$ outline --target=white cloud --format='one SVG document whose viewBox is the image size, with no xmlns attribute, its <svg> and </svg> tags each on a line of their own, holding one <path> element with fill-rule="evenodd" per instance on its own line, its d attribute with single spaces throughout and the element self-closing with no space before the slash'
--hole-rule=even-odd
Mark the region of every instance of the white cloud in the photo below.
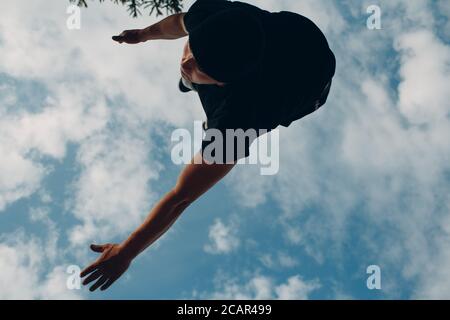
<svg viewBox="0 0 450 320">
<path fill-rule="evenodd" d="M 258 300 L 271 300 L 275 299 L 284 300 L 304 300 L 308 299 L 312 293 L 321 287 L 320 282 L 316 280 L 307 281 L 303 280 L 301 276 L 295 275 L 288 278 L 285 283 L 278 284 L 270 277 L 257 274 L 252 276 L 242 284 L 237 278 L 228 277 L 224 275 L 218 274 L 215 280 L 216 284 L 213 292 L 196 293 L 200 298 L 205 299 Z"/>
<path fill-rule="evenodd" d="M 214 224 L 210 226 L 209 231 L 209 238 L 210 242 L 204 246 L 204 250 L 209 253 L 214 254 L 224 254 L 229 253 L 235 250 L 239 247 L 240 242 L 237 236 L 237 226 L 235 222 L 231 222 L 229 225 L 225 225 L 220 219 L 215 219 Z"/>
<path fill-rule="evenodd" d="M 276 256 L 274 257 L 270 254 L 265 254 L 260 257 L 260 260 L 264 266 L 271 269 L 280 267 L 285 268 L 290 268 L 294 267 L 298 265 L 298 261 L 295 257 L 288 254 L 282 251 L 278 252 Z"/>
<path fill-rule="evenodd" d="M 439 10 L 442 16 L 442 17 L 446 18 L 446 21 L 445 21 L 442 29 L 444 34 L 447 38 L 450 38 L 450 2 L 449 2 L 445 0 L 439 0 L 437 1 Z"/>
<path fill-rule="evenodd" d="M 20 154 L 2 145 L 2 140 L 0 137 L 0 155 L 1 153 L 0 164 L 2 168 L 0 172 L 0 211 L 4 210 L 8 204 L 12 203 L 22 198 L 27 197 L 34 193 L 38 188 L 41 180 L 47 171 L 42 165 L 35 163 L 29 159 L 24 157 Z"/>
<path fill-rule="evenodd" d="M 448 297 L 445 279 L 450 261 L 446 253 L 450 245 L 445 239 L 450 234 L 442 228 L 450 213 L 447 195 L 450 152 L 449 91 L 446 87 L 450 79 L 450 46 L 435 34 L 440 27 L 428 1 L 385 1 L 380 4 L 383 14 L 383 31 L 368 31 L 365 26 L 364 6 L 368 1 L 352 13 L 355 18 L 361 18 L 361 25 L 341 34 L 335 33 L 333 28 L 327 29 L 337 58 L 337 72 L 328 102 L 322 109 L 281 132 L 281 154 L 279 174 L 263 182 L 264 177 L 253 175 L 251 195 L 247 197 L 249 176 L 232 175 L 233 191 L 246 207 L 264 203 L 270 197 L 283 210 L 279 221 L 285 236 L 293 245 L 299 245 L 319 263 L 330 262 L 340 264 L 348 253 L 343 246 L 350 237 L 359 239 L 370 257 L 377 257 L 378 262 L 398 272 L 402 279 L 387 278 L 384 283 L 390 283 L 395 298 L 401 281 L 413 281 L 417 286 L 417 296 Z M 339 16 L 310 14 L 319 18 L 330 21 L 343 18 L 340 12 Z M 351 221 L 365 221 L 358 229 L 351 228 Z M 317 12 L 328 5 L 317 1 Z M 294 11 L 301 12 L 299 3 Z M 350 7 L 354 7 L 350 1 L 345 3 Z M 366 263 L 361 256 L 361 264 Z"/>
<path fill-rule="evenodd" d="M 280 266 L 290 268 L 298 265 L 298 261 L 292 256 L 282 252 L 279 252 L 278 255 L 279 262 Z"/>
<path fill-rule="evenodd" d="M 267 267 L 268 268 L 273 268 L 275 265 L 275 263 L 272 257 L 272 255 L 268 254 L 263 254 L 259 259 L 263 265 Z"/>
<path fill-rule="evenodd" d="M 309 294 L 313 291 L 319 288 L 321 286 L 316 282 L 306 282 L 301 279 L 300 276 L 296 275 L 287 279 L 287 283 L 279 285 L 275 289 L 276 294 L 278 299 L 285 300 L 303 300 L 308 299 Z"/>
<path fill-rule="evenodd" d="M 38 298 L 42 299 L 61 300 L 78 300 L 84 298 L 77 290 L 79 289 L 68 289 L 67 284 L 68 275 L 66 266 L 57 266 L 51 270 L 51 271 L 40 284 L 40 295 Z"/>
<path fill-rule="evenodd" d="M 70 96 L 65 89 L 61 89 L 58 94 L 61 95 L 53 100 L 48 101 L 48 105 L 39 113 L 22 112 L 18 114 L 4 115 L 0 118 L 0 135 L 1 151 L 0 166 L 5 169 L 0 172 L 0 211 L 4 209 L 7 205 L 23 197 L 28 196 L 36 191 L 45 176 L 52 171 L 52 167 L 45 167 L 42 162 L 41 157 L 46 156 L 56 159 L 61 159 L 65 157 L 67 143 L 79 141 L 106 125 L 107 111 L 103 103 L 99 102 L 95 105 L 90 105 L 88 101 L 80 100 Z"/>
<path fill-rule="evenodd" d="M 73 243 L 79 243 L 93 237 L 113 237 L 135 226 L 150 209 L 153 194 L 147 180 L 157 176 L 162 164 L 149 162 L 150 128 L 160 121 L 191 128 L 186 124 L 205 116 L 195 95 L 182 95 L 177 88 L 183 41 L 157 41 L 135 46 L 119 45 L 111 40 L 111 36 L 126 27 L 149 25 L 161 18 L 130 19 L 126 12 L 109 3 L 91 3 L 89 10 L 82 10 L 82 30 L 67 30 L 66 25 L 66 9 L 68 4 L 55 0 L 43 6 L 38 2 L 22 1 L 2 5 L 2 18 L 0 22 L 0 72 L 12 79 L 31 80 L 46 90 L 45 98 L 35 111 L 29 109 L 36 101 L 23 100 L 18 93 L 19 82 L 2 83 L 0 89 L 0 167 L 0 212 L 15 202 L 31 195 L 40 189 L 45 178 L 60 167 L 49 166 L 45 160 L 64 160 L 69 142 L 79 148 L 77 160 L 82 168 L 80 176 L 74 177 L 73 186 L 76 191 L 75 198 L 81 202 L 75 203 L 69 198 L 69 207 L 81 222 L 71 233 Z M 97 189 L 92 189 L 91 182 Z"/>
<path fill-rule="evenodd" d="M 71 212 L 83 223 L 74 228 L 70 234 L 70 239 L 73 244 L 81 245 L 89 241 L 94 241 L 111 239 L 114 235 L 123 234 L 138 226 L 150 209 L 154 196 L 148 186 L 148 181 L 156 176 L 146 163 L 149 163 L 149 156 L 152 146 L 146 141 L 138 137 L 134 137 L 125 132 L 120 135 L 114 136 L 103 134 L 91 138 L 84 143 L 80 149 L 78 156 L 78 161 L 83 167 L 80 175 L 73 185 L 74 189 L 74 197 L 71 204 Z"/>
<path fill-rule="evenodd" d="M 266 202 L 266 194 L 260 191 L 265 189 L 269 189 L 271 181 L 270 176 L 264 175 L 265 176 L 260 175 L 260 170 L 257 166 L 237 165 L 224 180 L 229 189 L 234 190 L 236 186 L 239 191 L 234 193 L 237 202 L 246 207 L 253 208 L 262 205 Z"/>
<path fill-rule="evenodd" d="M 50 299 L 54 300 L 79 299 L 83 298 L 82 292 L 76 289 L 71 290 L 67 286 L 67 279 L 72 274 L 67 273 L 67 254 L 64 247 L 60 246 L 59 238 L 60 234 L 56 224 L 50 217 L 51 210 L 47 207 L 35 207 L 29 209 L 29 217 L 31 222 L 36 225 L 41 224 L 45 229 L 45 239 L 29 233 L 23 227 L 11 233 L 3 234 L 0 238 L 0 267 L 2 271 L 0 275 L 0 299 Z"/>
<path fill-rule="evenodd" d="M 450 216 L 450 195 L 446 195 L 446 208 L 447 215 L 442 219 L 438 235 L 433 235 L 434 241 L 434 255 L 430 255 L 430 261 L 425 261 L 420 267 L 424 266 L 423 273 L 427 276 L 421 275 L 418 285 L 411 296 L 416 299 L 450 299 Z"/>
<path fill-rule="evenodd" d="M 357 9 L 352 1 L 342 1 L 362 26 L 349 22 L 333 1 L 248 1 L 258 5 L 280 10 L 292 10 L 309 16 L 327 32 L 338 59 L 338 70 L 328 104 L 321 111 L 282 131 L 280 174 L 275 177 L 259 176 L 256 168 L 240 168 L 232 173 L 230 186 L 243 206 L 254 207 L 264 204 L 268 198 L 274 199 L 282 211 L 280 221 L 291 244 L 302 246 L 319 264 L 329 259 L 340 263 L 349 232 L 366 243 L 367 250 L 394 268 L 406 279 L 417 279 L 416 297 L 448 297 L 449 246 L 447 224 L 449 212 L 447 196 L 450 149 L 449 103 L 449 45 L 436 35 L 438 29 L 448 35 L 448 20 L 438 24 L 428 1 L 381 1 L 384 31 L 368 31 L 365 27 L 364 5 L 373 3 L 364 0 Z M 2 4 L 0 24 L 0 72 L 19 79 L 33 79 L 47 89 L 46 99 L 35 113 L 26 108 L 33 101 L 20 101 L 14 84 L 0 84 L 0 212 L 9 205 L 36 192 L 47 175 L 55 169 L 44 163 L 43 155 L 59 161 L 64 159 L 68 142 L 81 144 L 77 159 L 83 170 L 74 180 L 75 199 L 70 209 L 80 222 L 71 232 L 71 242 L 80 244 L 95 237 L 110 237 L 126 232 L 147 213 L 153 196 L 149 180 L 157 176 L 160 167 L 151 167 L 146 153 L 153 144 L 145 135 L 156 119 L 180 126 L 203 116 L 198 100 L 192 95 L 175 95 L 182 42 L 154 42 L 137 46 L 117 46 L 109 38 L 123 29 L 152 24 L 147 18 L 130 22 L 127 13 L 108 3 L 100 5 L 94 2 L 83 13 L 81 31 L 70 31 L 65 28 L 66 3 L 55 0 L 44 7 L 39 2 L 22 0 Z M 1 244 L 7 278 L 2 276 L 2 287 L 11 286 L 10 279 L 18 279 L 17 290 L 13 287 L 7 296 L 44 297 L 44 292 L 33 288 L 47 286 L 36 274 L 42 265 L 34 254 L 21 245 Z M 258 276 L 244 284 L 233 281 L 221 287 L 227 295 L 255 297 L 299 294 L 304 288 L 296 277 L 277 286 L 267 277 Z M 210 250 L 216 252 L 231 252 L 234 236 L 227 225 L 222 225 L 211 239 Z M 356 215 L 367 222 L 365 230 L 349 230 L 349 223 Z M 441 14 L 447 15 L 448 1 L 438 1 Z M 118 130 L 110 128 L 123 120 Z M 310 205 L 320 208 L 311 214 Z"/>
<path fill-rule="evenodd" d="M 448 89 L 448 83 L 450 83 L 450 46 L 446 45 L 436 38 L 434 34 L 428 30 L 422 30 L 415 32 L 407 33 L 399 37 L 397 41 L 397 49 L 402 52 L 402 65 L 400 71 L 403 80 L 399 87 L 399 107 L 401 111 L 408 119 L 412 123 L 424 124 L 425 123 L 445 121 L 449 113 L 448 101 L 450 100 L 450 93 Z"/>
<path fill-rule="evenodd" d="M 17 299 L 78 299 L 83 298 L 79 292 L 67 289 L 66 284 L 67 275 L 65 269 L 62 265 L 55 266 L 50 272 L 46 271 L 48 266 L 47 261 L 48 257 L 46 253 L 46 247 L 37 239 L 32 237 L 26 238 L 22 233 L 14 233 L 9 236 L 9 238 L 0 242 L 0 268 L 2 271 L 0 274 L 0 299 L 4 300 Z M 2 239 L 6 239 L 3 235 Z"/>
</svg>

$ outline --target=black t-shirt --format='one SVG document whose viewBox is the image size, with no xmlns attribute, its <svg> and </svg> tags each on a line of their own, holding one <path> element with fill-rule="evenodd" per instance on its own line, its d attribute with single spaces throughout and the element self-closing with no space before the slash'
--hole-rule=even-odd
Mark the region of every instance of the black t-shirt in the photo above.
<svg viewBox="0 0 450 320">
<path fill-rule="evenodd" d="M 255 129 L 258 133 L 262 129 L 269 131 L 280 125 L 289 126 L 294 121 L 310 113 L 313 103 L 333 76 L 335 69 L 335 59 L 323 34 L 315 24 L 308 19 L 298 14 L 284 11 L 278 12 L 270 12 L 244 2 L 221 0 L 197 0 L 189 9 L 184 18 L 185 27 L 189 33 L 210 16 L 222 10 L 234 8 L 239 8 L 254 15 L 262 22 L 266 37 L 266 50 L 261 68 L 238 82 L 226 84 L 223 88 L 216 85 L 203 85 L 195 84 L 204 110 L 207 117 L 207 128 L 219 129 L 225 136 L 225 129 Z M 249 156 L 249 149 L 252 139 L 246 139 L 244 152 L 235 148 L 234 161 Z M 202 142 L 202 152 L 213 140 L 208 134 L 207 129 L 205 138 Z M 223 154 L 226 161 L 226 139 L 225 137 Z"/>
</svg>

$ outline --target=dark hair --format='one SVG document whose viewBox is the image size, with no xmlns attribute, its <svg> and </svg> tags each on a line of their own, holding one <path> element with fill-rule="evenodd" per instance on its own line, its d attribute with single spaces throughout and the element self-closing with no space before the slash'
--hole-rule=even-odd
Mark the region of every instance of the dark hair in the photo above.
<svg viewBox="0 0 450 320">
<path fill-rule="evenodd" d="M 189 43 L 194 57 L 200 69 L 214 79 L 221 82 L 232 82 L 241 78 L 256 70 L 260 65 L 264 55 L 265 45 L 265 34 L 260 20 L 251 14 L 239 9 L 228 9 L 215 14 L 209 17 L 189 34 Z"/>
</svg>

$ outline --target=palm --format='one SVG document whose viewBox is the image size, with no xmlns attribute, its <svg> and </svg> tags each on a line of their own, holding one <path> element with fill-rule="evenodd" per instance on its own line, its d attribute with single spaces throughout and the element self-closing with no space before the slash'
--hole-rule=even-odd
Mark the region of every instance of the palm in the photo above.
<svg viewBox="0 0 450 320">
<path fill-rule="evenodd" d="M 93 263 L 82 271 L 80 275 L 82 277 L 89 275 L 83 282 L 83 285 L 86 285 L 96 280 L 96 281 L 90 288 L 91 292 L 100 287 L 100 290 L 105 290 L 117 280 L 128 268 L 131 262 L 131 261 L 120 255 L 120 247 L 116 244 L 106 244 L 104 245 L 91 245 L 91 249 L 95 252 L 102 253 L 100 257 Z"/>
<path fill-rule="evenodd" d="M 141 36 L 142 38 L 141 30 L 137 29 L 133 30 L 127 30 L 123 31 L 120 35 L 116 36 L 113 36 L 112 39 L 117 42 L 122 43 L 124 42 L 130 44 L 136 44 L 141 42 L 142 41 Z"/>
</svg>

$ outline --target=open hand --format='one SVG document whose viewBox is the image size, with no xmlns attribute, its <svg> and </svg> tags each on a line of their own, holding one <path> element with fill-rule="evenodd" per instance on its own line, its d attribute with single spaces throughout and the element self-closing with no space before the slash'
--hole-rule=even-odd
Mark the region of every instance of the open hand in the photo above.
<svg viewBox="0 0 450 320">
<path fill-rule="evenodd" d="M 80 275 L 82 277 L 89 275 L 83 282 L 83 285 L 86 285 L 96 280 L 98 280 L 90 287 L 90 291 L 93 291 L 100 287 L 102 291 L 106 289 L 116 281 L 128 268 L 131 262 L 132 261 L 121 254 L 121 247 L 117 244 L 108 244 L 98 245 L 92 244 L 90 247 L 94 252 L 101 253 L 101 256 L 93 263 L 82 271 Z"/>
<path fill-rule="evenodd" d="M 124 43 L 131 44 L 136 44 L 142 42 L 146 41 L 145 40 L 143 36 L 143 30 L 139 29 L 135 29 L 131 30 L 127 30 L 123 31 L 120 35 L 111 37 L 113 40 L 118 42 L 121 43 L 126 42 Z"/>
</svg>

